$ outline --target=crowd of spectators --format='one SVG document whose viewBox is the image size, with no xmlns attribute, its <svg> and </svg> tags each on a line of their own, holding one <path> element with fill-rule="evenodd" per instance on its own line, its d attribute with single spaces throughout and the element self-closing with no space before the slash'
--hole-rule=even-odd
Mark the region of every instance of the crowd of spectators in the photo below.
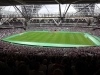
<svg viewBox="0 0 100 75">
<path fill-rule="evenodd" d="M 91 47 L 73 48 L 56 48 L 38 47 L 28 46 L 22 45 L 18 45 L 10 43 L 5 42 L 1 40 L 0 43 L 0 75 L 100 75 L 100 47 Z M 52 28 L 48 27 L 30 27 L 32 28 L 28 28 L 25 30 L 27 31 L 32 30 L 55 30 L 70 31 L 87 32 L 90 34 L 98 36 L 100 36 L 100 31 L 98 30 L 92 31 L 92 29 L 91 28 L 87 28 L 71 27 L 66 27 L 68 28 L 62 27 L 56 27 Z M 11 35 L 21 33 L 26 31 L 22 29 L 20 28 L 15 28 L 10 29 L 1 29 L 0 32 L 0 37 L 1 39 Z"/>
<path fill-rule="evenodd" d="M 98 54 L 99 56 L 99 47 L 90 47 L 86 48 L 88 47 L 84 48 L 85 47 L 81 48 L 51 48 L 39 47 L 33 46 L 35 47 L 29 46 L 20 45 L 22 46 L 18 45 L 16 45 L 11 43 L 3 42 L 5 41 L 0 41 L 0 48 L 4 48 L 3 49 L 4 52 L 8 52 L 11 51 L 9 52 L 20 53 L 26 53 L 30 54 L 32 53 L 34 55 L 47 55 L 52 56 L 54 55 L 59 56 L 57 55 L 62 56 L 72 54 L 74 51 L 76 56 L 76 54 L 78 54 L 82 55 L 80 53 L 82 52 L 84 54 L 86 53 L 87 55 L 88 51 L 91 53 Z M 90 28 L 85 28 L 71 27 L 66 27 L 68 28 L 62 27 L 56 27 L 54 28 L 50 27 L 52 28 L 48 27 L 34 27 L 36 28 L 29 27 L 31 28 L 27 28 L 26 31 L 32 30 L 36 31 L 34 30 L 51 30 L 66 31 L 71 31 L 84 32 L 88 32 L 88 33 L 93 35 L 100 36 L 100 31 L 98 30 L 92 31 L 92 29 Z M 25 30 L 20 28 L 13 28 L 11 29 L 1 29 L 0 32 L 0 37 L 1 39 L 6 37 L 12 35 L 20 33 L 25 32 Z M 81 51 L 82 49 L 83 51 L 83 52 Z"/>
</svg>

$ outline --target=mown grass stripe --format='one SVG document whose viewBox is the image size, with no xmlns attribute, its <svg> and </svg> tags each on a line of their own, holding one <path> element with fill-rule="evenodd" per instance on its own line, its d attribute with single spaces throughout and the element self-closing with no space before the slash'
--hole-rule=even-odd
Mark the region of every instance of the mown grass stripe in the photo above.
<svg viewBox="0 0 100 75">
<path fill-rule="evenodd" d="M 69 44 L 74 43 L 72 44 L 76 43 L 76 41 L 74 36 L 71 32 L 70 42 L 72 42 Z"/>
<path fill-rule="evenodd" d="M 86 44 L 86 40 L 84 38 L 83 34 L 76 34 L 77 39 L 77 43 L 78 41 L 81 45 L 85 45 Z"/>
<path fill-rule="evenodd" d="M 66 43 L 65 36 L 66 38 L 65 34 L 62 34 L 61 40 L 61 42 L 62 40 L 64 45 Z"/>
</svg>

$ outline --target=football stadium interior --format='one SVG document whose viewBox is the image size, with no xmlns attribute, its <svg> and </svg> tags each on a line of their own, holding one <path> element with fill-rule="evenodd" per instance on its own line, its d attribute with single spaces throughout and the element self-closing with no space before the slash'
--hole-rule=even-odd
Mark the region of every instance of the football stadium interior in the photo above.
<svg viewBox="0 0 100 75">
<path fill-rule="evenodd" d="M 3 0 L 1 1 L 0 2 L 0 75 L 100 75 L 100 0 Z"/>
</svg>

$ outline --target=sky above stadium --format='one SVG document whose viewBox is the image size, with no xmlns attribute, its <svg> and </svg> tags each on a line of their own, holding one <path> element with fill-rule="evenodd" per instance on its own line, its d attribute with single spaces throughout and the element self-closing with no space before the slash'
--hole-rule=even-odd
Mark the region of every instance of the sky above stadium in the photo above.
<svg viewBox="0 0 100 75">
<path fill-rule="evenodd" d="M 59 5 L 46 5 L 42 7 L 42 9 L 39 11 L 39 13 L 58 13 L 59 12 Z M 66 7 L 67 9 L 68 5 L 66 6 L 66 4 L 63 5 L 61 5 L 61 12 L 64 12 Z M 72 6 L 70 6 L 69 10 L 68 10 L 68 12 L 76 12 L 76 10 Z M 48 8 L 46 9 L 46 8 Z M 48 11 L 47 10 L 48 9 Z M 48 11 L 49 11 L 49 12 Z"/>
<path fill-rule="evenodd" d="M 56 5 L 52 4 L 54 5 L 43 5 L 43 6 L 39 11 L 38 13 L 40 14 L 41 12 L 41 14 L 48 13 L 59 13 L 59 5 L 55 4 Z M 14 7 L 12 6 L 8 6 L 7 8 L 6 6 L 4 10 L 9 11 L 15 11 Z M 65 6 L 67 8 L 69 4 L 65 5 L 67 4 L 62 4 L 61 7 L 61 12 L 63 13 L 65 10 Z M 75 13 L 76 11 L 73 6 L 70 6 L 69 10 L 67 11 L 70 12 Z M 100 6 L 100 4 L 96 4 L 98 5 L 99 8 Z M 18 7 L 20 10 L 22 9 L 18 6 Z M 47 9 L 48 9 L 48 10 L 47 11 Z"/>
</svg>

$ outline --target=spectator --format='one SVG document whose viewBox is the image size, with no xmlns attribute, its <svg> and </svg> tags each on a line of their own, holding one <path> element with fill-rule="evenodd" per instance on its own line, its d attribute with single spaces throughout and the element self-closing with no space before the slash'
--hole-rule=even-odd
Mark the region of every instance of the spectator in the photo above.
<svg viewBox="0 0 100 75">
<path fill-rule="evenodd" d="M 37 61 L 34 65 L 34 70 L 30 71 L 30 75 L 44 75 L 43 71 L 39 71 L 40 65 Z"/>
</svg>

